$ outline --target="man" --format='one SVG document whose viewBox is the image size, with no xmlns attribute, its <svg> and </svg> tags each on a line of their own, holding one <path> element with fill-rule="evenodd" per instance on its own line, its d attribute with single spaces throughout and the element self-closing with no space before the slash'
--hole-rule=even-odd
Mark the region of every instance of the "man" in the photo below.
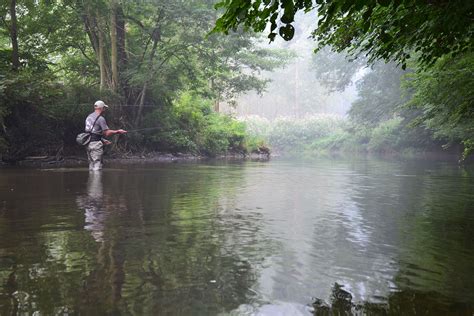
<svg viewBox="0 0 474 316">
<path fill-rule="evenodd" d="M 127 133 L 124 129 L 114 130 L 109 129 L 105 119 L 102 115 L 108 107 L 104 102 L 99 100 L 94 103 L 94 112 L 88 115 L 85 122 L 85 132 L 91 132 L 91 140 L 87 147 L 87 152 L 89 164 L 89 169 L 94 171 L 102 169 L 102 164 L 103 146 L 111 144 L 111 142 L 103 138 L 116 134 L 122 134 Z"/>
</svg>

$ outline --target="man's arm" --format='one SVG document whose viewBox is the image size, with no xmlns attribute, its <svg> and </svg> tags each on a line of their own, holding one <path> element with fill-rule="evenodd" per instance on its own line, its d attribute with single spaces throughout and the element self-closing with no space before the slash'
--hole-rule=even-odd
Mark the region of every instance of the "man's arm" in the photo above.
<svg viewBox="0 0 474 316">
<path fill-rule="evenodd" d="M 105 118 L 101 117 L 100 117 L 98 121 L 99 124 L 102 131 L 102 135 L 105 137 L 107 137 L 116 134 L 122 134 L 127 133 L 126 131 L 122 129 L 116 130 L 109 129 L 109 128 L 105 120 Z"/>
<path fill-rule="evenodd" d="M 103 131 L 103 136 L 107 137 L 112 135 L 119 134 L 124 134 L 128 132 L 124 130 L 123 129 L 115 130 L 108 129 Z"/>
</svg>

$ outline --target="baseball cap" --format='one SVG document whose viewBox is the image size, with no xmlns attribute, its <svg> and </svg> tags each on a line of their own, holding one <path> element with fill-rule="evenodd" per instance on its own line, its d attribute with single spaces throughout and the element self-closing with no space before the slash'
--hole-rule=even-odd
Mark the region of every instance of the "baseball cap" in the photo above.
<svg viewBox="0 0 474 316">
<path fill-rule="evenodd" d="M 104 101 L 99 100 L 95 102 L 94 107 L 97 108 L 107 108 L 110 107 L 103 102 Z"/>
</svg>

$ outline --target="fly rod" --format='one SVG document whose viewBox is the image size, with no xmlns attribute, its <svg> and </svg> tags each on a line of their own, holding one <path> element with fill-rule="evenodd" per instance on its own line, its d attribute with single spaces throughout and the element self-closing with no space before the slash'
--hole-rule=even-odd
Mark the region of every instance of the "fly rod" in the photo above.
<svg viewBox="0 0 474 316">
<path fill-rule="evenodd" d="M 147 128 L 143 128 L 139 129 L 128 130 L 127 133 L 137 132 L 141 131 L 152 130 L 160 128 L 161 127 L 151 127 Z"/>
</svg>

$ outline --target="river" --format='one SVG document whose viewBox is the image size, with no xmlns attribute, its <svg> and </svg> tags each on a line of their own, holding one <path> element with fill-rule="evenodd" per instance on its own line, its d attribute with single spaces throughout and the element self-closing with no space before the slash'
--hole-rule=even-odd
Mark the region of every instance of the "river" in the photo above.
<svg viewBox="0 0 474 316">
<path fill-rule="evenodd" d="M 12 168 L 0 169 L 0 314 L 82 315 L 218 315 L 308 315 L 334 311 L 382 314 L 472 315 L 474 309 L 474 168 L 441 161 L 357 159 L 321 159 L 309 161 L 227 162 L 183 163 L 155 165 L 109 166 L 101 172 L 90 173 L 85 169 L 36 169 Z"/>
</svg>

